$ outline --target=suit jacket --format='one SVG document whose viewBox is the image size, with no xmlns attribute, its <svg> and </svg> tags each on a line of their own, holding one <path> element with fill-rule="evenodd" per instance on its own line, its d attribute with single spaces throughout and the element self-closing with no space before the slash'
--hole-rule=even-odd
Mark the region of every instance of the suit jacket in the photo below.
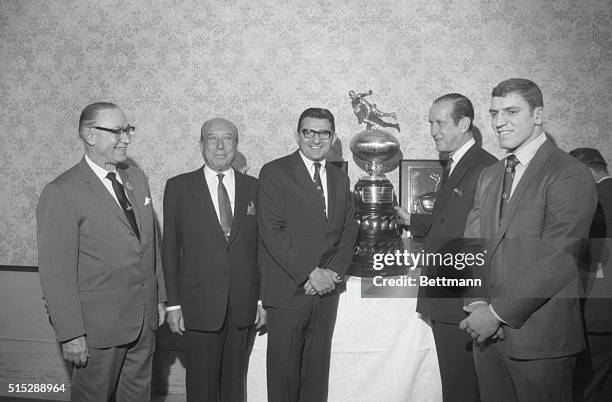
<svg viewBox="0 0 612 402">
<path fill-rule="evenodd" d="M 483 170 L 477 186 L 474 206 L 468 217 L 465 238 L 482 239 L 487 257 L 485 269 L 485 288 L 489 302 L 497 313 L 509 325 L 504 327 L 505 339 L 503 343 L 506 353 L 511 357 L 521 359 L 538 359 L 559 357 L 577 353 L 585 347 L 578 298 L 578 275 L 577 258 L 582 252 L 596 204 L 595 187 L 591 175 L 585 166 L 546 140 L 533 157 L 511 197 L 503 217 L 499 222 L 500 197 L 505 166 L 503 160 Z M 467 299 L 466 304 L 474 300 Z"/>
<path fill-rule="evenodd" d="M 58 341 L 63 342 L 85 334 L 88 347 L 103 348 L 125 344 L 137 339 L 143 324 L 156 330 L 158 324 L 157 303 L 165 301 L 164 281 L 157 255 L 155 223 L 148 184 L 143 172 L 137 167 L 118 168 L 118 172 L 133 207 L 140 234 L 140 240 L 136 237 L 122 209 L 83 158 L 80 162 L 47 185 L 42 192 L 37 209 L 39 266 L 41 285 Z"/>
<path fill-rule="evenodd" d="M 257 263 L 257 245 L 258 241 L 256 213 L 257 191 L 257 180 L 235 171 L 235 202 L 230 239 L 226 241 L 218 219 L 204 175 L 204 169 L 200 169 L 174 177 L 167 181 L 164 196 L 164 229 L 162 257 L 168 295 L 168 305 L 180 304 L 186 328 L 204 331 L 216 331 L 224 324 L 229 299 L 234 323 L 239 327 L 246 327 L 254 323 L 259 291 L 259 273 Z"/>
<path fill-rule="evenodd" d="M 298 151 L 266 164 L 260 172 L 259 206 L 260 210 L 258 217 L 260 236 L 264 245 L 258 250 L 262 275 L 262 295 L 264 305 L 276 306 L 298 297 L 311 297 L 305 295 L 302 287 L 311 273 L 317 266 L 330 269 L 341 275 L 345 274 L 351 261 L 358 228 L 355 220 L 353 203 L 347 175 L 330 163 L 326 163 L 328 199 L 328 217 L 324 214 L 319 193 Z"/>
<path fill-rule="evenodd" d="M 608 178 L 596 184 L 598 199 L 597 209 L 591 225 L 589 245 L 583 278 L 586 294 L 583 307 L 584 322 L 587 332 L 612 332 L 612 260 L 611 256 L 612 244 L 612 178 Z"/>
<path fill-rule="evenodd" d="M 426 252 L 437 253 L 456 253 L 461 250 L 463 243 L 463 236 L 467 217 L 473 205 L 474 195 L 477 181 L 483 169 L 497 161 L 495 157 L 477 145 L 473 145 L 458 162 L 452 173 L 437 193 L 437 198 L 424 239 L 423 248 Z M 450 323 L 458 323 L 467 316 L 462 309 L 464 288 L 420 287 L 417 305 L 417 311 L 435 320 Z M 451 267 L 441 267 L 431 266 L 423 269 L 421 274 L 430 277 L 457 277 L 463 272 L 457 272 Z M 468 273 L 469 267 L 464 272 Z"/>
</svg>

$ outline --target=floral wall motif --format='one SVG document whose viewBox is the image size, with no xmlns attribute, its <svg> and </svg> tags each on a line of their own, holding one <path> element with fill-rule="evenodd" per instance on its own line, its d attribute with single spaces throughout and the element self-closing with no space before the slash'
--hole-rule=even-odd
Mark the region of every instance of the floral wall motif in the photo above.
<svg viewBox="0 0 612 402">
<path fill-rule="evenodd" d="M 308 106 L 325 106 L 335 113 L 340 143 L 335 147 L 334 158 L 348 160 L 353 183 L 360 174 L 348 147 L 351 137 L 360 130 L 351 108 L 348 91 L 374 90 L 373 100 L 383 111 L 396 111 L 401 128 L 399 136 L 404 159 L 432 159 L 438 157 L 428 132 L 427 113 L 432 100 L 443 93 L 461 92 L 473 100 L 486 149 L 501 157 L 487 114 L 491 88 L 501 80 L 515 76 L 531 78 L 543 88 L 547 119 L 546 128 L 564 151 L 585 145 L 599 148 L 606 159 L 612 160 L 612 143 L 609 139 L 612 97 L 612 3 L 608 0 L 576 0 L 454 1 L 450 0 L 328 1 L 230 0 L 222 1 L 50 1 L 14 0 L 0 2 L 0 223 L 0 264 L 37 265 L 35 207 L 43 185 L 80 160 L 83 148 L 77 137 L 77 119 L 82 108 L 93 101 L 110 100 L 120 105 L 138 130 L 128 154 L 149 175 L 154 205 L 161 220 L 163 187 L 168 177 L 200 167 L 202 163 L 197 144 L 201 122 L 216 115 L 234 120 L 240 131 L 239 149 L 246 158 L 250 174 L 256 176 L 264 163 L 295 150 L 293 135 L 299 113 Z M 397 169 L 389 175 L 397 187 Z"/>
</svg>

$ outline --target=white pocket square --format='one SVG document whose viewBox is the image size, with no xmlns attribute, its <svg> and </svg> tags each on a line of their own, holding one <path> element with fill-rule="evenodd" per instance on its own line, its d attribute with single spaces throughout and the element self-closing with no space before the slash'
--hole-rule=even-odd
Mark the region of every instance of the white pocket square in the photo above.
<svg viewBox="0 0 612 402">
<path fill-rule="evenodd" d="M 250 201 L 247 208 L 247 215 L 256 215 L 256 211 L 255 206 L 253 201 Z"/>
<path fill-rule="evenodd" d="M 146 206 L 147 205 L 151 204 L 151 198 L 149 197 L 145 197 L 144 205 Z"/>
</svg>

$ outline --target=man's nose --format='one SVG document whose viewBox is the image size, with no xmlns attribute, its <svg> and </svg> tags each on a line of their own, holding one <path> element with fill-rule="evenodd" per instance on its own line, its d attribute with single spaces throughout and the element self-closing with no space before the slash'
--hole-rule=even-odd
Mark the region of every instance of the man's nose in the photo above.
<svg viewBox="0 0 612 402">
<path fill-rule="evenodd" d="M 119 136 L 119 142 L 121 142 L 127 144 L 131 143 L 131 139 L 129 135 L 125 132 L 121 132 L 121 133 Z"/>
</svg>

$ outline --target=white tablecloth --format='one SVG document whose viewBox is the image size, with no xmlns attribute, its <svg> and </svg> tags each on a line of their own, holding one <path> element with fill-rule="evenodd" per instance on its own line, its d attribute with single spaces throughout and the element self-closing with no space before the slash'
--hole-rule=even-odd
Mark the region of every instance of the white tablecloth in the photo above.
<svg viewBox="0 0 612 402">
<path fill-rule="evenodd" d="M 415 312 L 416 298 L 361 298 L 361 279 L 352 277 L 347 282 L 347 291 L 341 295 L 332 347 L 329 392 L 329 402 L 405 402 L 435 402 L 442 401 L 440 380 L 433 336 L 430 328 Z M 265 360 L 267 336 L 263 335 L 256 338 L 250 360 L 248 378 L 248 390 L 249 402 L 266 402 L 266 379 Z"/>
</svg>

